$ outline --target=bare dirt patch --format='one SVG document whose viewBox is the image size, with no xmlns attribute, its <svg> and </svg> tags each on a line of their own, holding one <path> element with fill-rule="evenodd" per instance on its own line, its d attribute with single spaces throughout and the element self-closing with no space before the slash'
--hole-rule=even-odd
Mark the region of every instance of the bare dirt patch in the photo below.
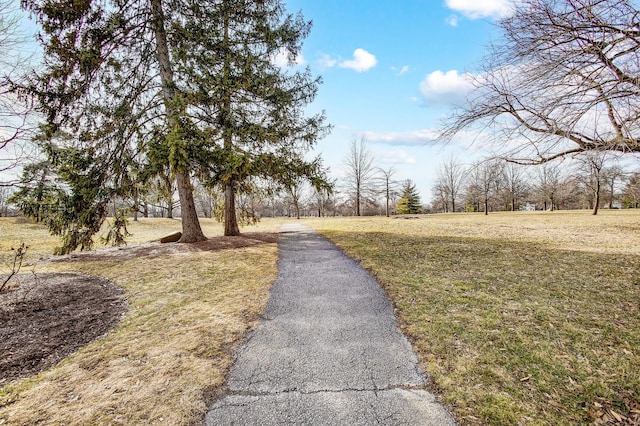
<svg viewBox="0 0 640 426">
<path fill-rule="evenodd" d="M 14 284 L 0 293 L 0 366 L 0 384 L 37 373 L 55 364 L 81 347 L 99 337 L 119 322 L 128 306 L 122 296 L 122 290 L 108 280 L 88 275 L 64 273 L 20 274 L 14 278 Z"/>
<path fill-rule="evenodd" d="M 250 247 L 277 242 L 278 236 L 276 233 L 245 233 L 240 236 L 232 237 L 215 237 L 202 242 L 186 244 L 178 243 L 168 243 L 164 244 L 157 242 L 152 242 L 114 248 L 105 248 L 94 251 L 74 253 L 67 255 L 50 259 L 55 262 L 112 261 L 121 261 L 134 259 L 142 257 L 147 257 L 151 258 L 175 254 L 184 254 L 208 251 L 215 251 Z"/>
</svg>

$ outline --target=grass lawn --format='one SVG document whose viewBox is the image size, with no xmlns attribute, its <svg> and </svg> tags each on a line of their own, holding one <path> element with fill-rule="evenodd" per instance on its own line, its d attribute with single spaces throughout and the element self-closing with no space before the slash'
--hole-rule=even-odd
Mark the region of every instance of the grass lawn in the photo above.
<svg viewBox="0 0 640 426">
<path fill-rule="evenodd" d="M 416 220 L 377 218 L 356 218 L 309 220 L 304 222 L 319 230 L 372 272 L 382 284 L 398 310 L 397 314 L 436 390 L 463 424 L 580 424 L 609 421 L 620 425 L 628 417 L 640 418 L 640 211 L 602 211 L 595 217 L 586 212 L 541 212 L 481 215 L 467 214 L 422 216 Z"/>
<path fill-rule="evenodd" d="M 277 246 L 275 235 L 267 235 L 279 228 L 281 222 L 265 220 L 256 227 L 247 227 L 243 232 L 266 232 L 245 237 L 245 246 L 237 248 L 212 244 L 205 250 L 177 250 L 160 256 L 149 255 L 115 258 L 102 258 L 51 262 L 46 259 L 58 242 L 41 227 L 22 219 L 0 218 L 0 272 L 8 272 L 7 262 L 11 257 L 10 249 L 25 241 L 29 248 L 23 271 L 50 272 L 80 272 L 109 278 L 124 289 L 129 309 L 121 324 L 104 337 L 88 345 L 49 370 L 30 378 L 0 384 L 0 424 L 53 424 L 76 425 L 101 424 L 193 424 L 202 420 L 209 400 L 222 384 L 231 365 L 233 351 L 249 330 L 257 324 L 257 316 L 264 310 L 270 287 L 276 277 Z M 178 220 L 148 219 L 129 224 L 133 242 L 146 242 L 181 228 Z M 202 220 L 205 233 L 210 237 L 221 234 L 222 225 L 210 220 Z"/>
</svg>

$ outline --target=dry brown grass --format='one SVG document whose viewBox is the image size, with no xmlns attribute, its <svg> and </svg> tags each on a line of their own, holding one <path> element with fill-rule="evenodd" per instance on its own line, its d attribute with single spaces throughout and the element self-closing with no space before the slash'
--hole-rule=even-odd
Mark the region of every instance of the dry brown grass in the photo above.
<svg viewBox="0 0 640 426">
<path fill-rule="evenodd" d="M 0 220 L 0 272 L 6 272 L 7 263 L 13 259 L 13 254 L 10 249 L 19 247 L 22 242 L 29 246 L 25 259 L 25 266 L 31 265 L 37 263 L 40 257 L 51 254 L 58 241 L 55 237 L 50 236 L 45 227 L 34 223 L 30 220 L 25 218 L 12 218 L 2 217 Z"/>
<path fill-rule="evenodd" d="M 640 421 L 640 211 L 604 211 L 596 218 L 585 212 L 528 213 L 481 215 L 468 214 L 423 216 L 418 220 L 376 218 L 334 219 L 308 222 L 333 240 L 375 274 L 397 307 L 402 326 L 411 339 L 423 365 L 462 424 L 582 424 L 596 422 Z"/>
<path fill-rule="evenodd" d="M 263 310 L 268 297 L 268 291 L 276 276 L 277 245 L 274 237 L 252 235 L 242 248 L 217 247 L 210 243 L 205 250 L 182 250 L 187 245 L 176 245 L 175 252 L 159 256 L 146 256 L 109 260 L 43 263 L 34 258 L 37 272 L 61 271 L 85 273 L 109 278 L 124 289 L 130 310 L 119 326 L 107 335 L 85 347 L 51 369 L 31 378 L 9 383 L 0 389 L 0 424 L 48 424 L 83 425 L 92 424 L 191 424 L 201 421 L 212 393 L 223 384 L 232 360 L 232 353 Z M 32 253 L 40 257 L 58 243 L 37 226 L 3 218 L 0 222 L 4 249 L 15 241 L 23 240 L 32 247 Z M 129 227 L 139 241 L 148 241 L 175 230 L 173 221 L 145 220 Z M 264 221 L 257 231 L 273 231 L 279 227 L 279 221 Z M 212 233 L 204 220 L 207 235 Z M 210 224 L 218 230 L 220 224 Z M 245 229 L 255 232 L 256 228 Z"/>
</svg>

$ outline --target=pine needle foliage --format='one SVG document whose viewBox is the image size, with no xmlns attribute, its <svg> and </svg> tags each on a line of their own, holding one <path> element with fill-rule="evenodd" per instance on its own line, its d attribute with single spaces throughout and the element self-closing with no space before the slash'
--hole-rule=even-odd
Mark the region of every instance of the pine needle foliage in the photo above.
<svg viewBox="0 0 640 426">
<path fill-rule="evenodd" d="M 397 209 L 397 214 L 416 214 L 421 213 L 422 210 L 420 198 L 415 185 L 411 180 L 406 180 L 402 186 L 402 196 L 398 202 Z"/>
<path fill-rule="evenodd" d="M 234 197 L 252 177 L 265 178 L 284 184 L 291 172 L 322 186 L 327 184 L 319 158 L 308 162 L 303 156 L 328 129 L 323 113 L 306 118 L 303 108 L 314 99 L 320 79 L 311 76 L 310 71 L 278 66 L 275 59 L 284 55 L 292 65 L 311 26 L 299 15 L 288 15 L 281 0 L 250 1 L 246 0 L 108 0 L 100 1 L 24 0 L 23 5 L 43 28 L 39 36 L 45 52 L 45 68 L 20 89 L 24 95 L 34 96 L 45 120 L 37 140 L 47 155 L 46 193 L 52 201 L 43 205 L 26 173 L 18 202 L 27 215 L 45 222 L 53 234 L 63 237 L 62 253 L 93 246 L 93 237 L 105 220 L 110 201 L 138 198 L 149 180 L 161 175 L 176 181 L 180 199 L 184 242 L 204 240 L 193 200 L 193 178 L 208 186 L 223 186 L 226 192 L 225 235 L 238 235 Z M 123 220 L 114 221 L 114 241 L 121 241 Z"/>
</svg>

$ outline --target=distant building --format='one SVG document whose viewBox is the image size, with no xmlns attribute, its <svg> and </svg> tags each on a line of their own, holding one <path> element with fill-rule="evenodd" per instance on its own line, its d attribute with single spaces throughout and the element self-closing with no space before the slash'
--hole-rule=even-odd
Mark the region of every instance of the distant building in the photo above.
<svg viewBox="0 0 640 426">
<path fill-rule="evenodd" d="M 535 204 L 528 203 L 525 205 L 520 206 L 520 211 L 535 211 L 536 209 L 536 208 Z"/>
</svg>

